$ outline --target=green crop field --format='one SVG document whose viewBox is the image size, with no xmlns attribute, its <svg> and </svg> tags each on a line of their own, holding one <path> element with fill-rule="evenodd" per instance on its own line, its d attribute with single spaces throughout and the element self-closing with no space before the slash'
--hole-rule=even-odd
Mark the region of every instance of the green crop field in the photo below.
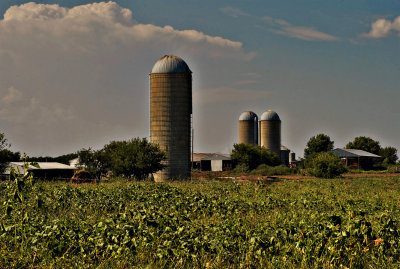
<svg viewBox="0 0 400 269">
<path fill-rule="evenodd" d="M 12 183 L 0 183 L 1 215 L 0 240 L 0 268 L 94 268 L 158 267 L 189 268 L 253 268 L 258 267 L 277 268 L 338 268 L 387 268 L 400 267 L 400 176 L 343 179 L 310 179 L 240 182 L 203 181 L 172 183 L 128 182 L 122 179 L 90 185 L 73 185 L 63 182 L 38 182 L 31 187 L 20 187 L 21 192 L 25 188 L 21 201 Z"/>
</svg>

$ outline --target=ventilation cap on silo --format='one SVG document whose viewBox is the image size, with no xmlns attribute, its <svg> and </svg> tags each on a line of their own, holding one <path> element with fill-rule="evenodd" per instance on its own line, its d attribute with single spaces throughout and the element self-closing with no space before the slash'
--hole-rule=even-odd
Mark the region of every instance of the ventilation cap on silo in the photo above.
<svg viewBox="0 0 400 269">
<path fill-rule="evenodd" d="M 242 113 L 239 118 L 240 121 L 253 121 L 256 117 L 257 119 L 257 115 L 254 112 L 250 111 L 246 111 Z"/>
<path fill-rule="evenodd" d="M 261 117 L 261 121 L 280 121 L 280 119 L 278 115 L 275 111 L 269 110 L 267 110 L 267 111 L 263 113 Z"/>
<path fill-rule="evenodd" d="M 191 71 L 185 61 L 178 57 L 173 55 L 165 55 L 156 62 L 153 67 L 151 71 L 151 73 L 191 73 Z"/>
</svg>

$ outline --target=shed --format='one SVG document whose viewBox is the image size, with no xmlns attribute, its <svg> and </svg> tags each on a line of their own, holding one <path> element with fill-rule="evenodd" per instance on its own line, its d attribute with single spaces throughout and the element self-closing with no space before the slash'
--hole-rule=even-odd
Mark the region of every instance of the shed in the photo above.
<svg viewBox="0 0 400 269">
<path fill-rule="evenodd" d="M 381 156 L 365 151 L 356 149 L 351 149 L 337 148 L 333 150 L 332 149 L 332 153 L 341 158 L 343 162 L 347 167 L 352 168 L 356 168 L 358 169 L 367 165 L 369 165 L 372 159 L 376 158 L 380 158 Z"/>
<path fill-rule="evenodd" d="M 213 155 L 213 153 L 193 153 L 193 156 L 191 156 L 192 165 L 192 169 L 195 170 L 201 171 L 201 160 L 206 157 Z"/>
<path fill-rule="evenodd" d="M 231 170 L 232 168 L 232 163 L 230 155 L 226 154 L 216 153 L 209 156 L 205 157 L 201 159 L 201 171 L 222 171 Z"/>
<path fill-rule="evenodd" d="M 76 168 L 61 163 L 55 162 L 37 162 L 40 168 L 34 167 L 36 166 L 29 165 L 28 172 L 32 172 L 35 178 L 50 179 L 63 179 L 72 177 Z M 23 169 L 24 162 L 9 162 L 9 166 L 6 170 L 3 175 L 6 176 L 10 176 L 11 166 L 20 174 L 24 173 L 24 167 Z"/>
</svg>

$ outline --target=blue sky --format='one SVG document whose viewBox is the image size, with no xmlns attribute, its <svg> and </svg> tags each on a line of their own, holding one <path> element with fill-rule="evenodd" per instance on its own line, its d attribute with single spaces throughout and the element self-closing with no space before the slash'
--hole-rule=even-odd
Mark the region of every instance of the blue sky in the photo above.
<svg viewBox="0 0 400 269">
<path fill-rule="evenodd" d="M 380 141 L 383 146 L 394 146 L 400 149 L 398 120 L 399 116 L 400 32 L 396 20 L 400 13 L 400 1 L 153 1 L 138 1 L 114 1 L 119 8 L 130 10 L 135 24 L 163 27 L 167 25 L 178 31 L 194 30 L 210 37 L 217 37 L 234 42 L 224 49 L 222 44 L 199 42 L 195 44 L 185 42 L 193 42 L 188 32 L 185 40 L 179 43 L 169 38 L 155 39 L 147 50 L 140 45 L 130 47 L 122 37 L 117 36 L 112 46 L 102 46 L 102 33 L 93 35 L 97 41 L 89 41 L 78 35 L 72 35 L 60 22 L 55 37 L 47 37 L 57 29 L 45 20 L 38 25 L 31 36 L 23 34 L 23 23 L 30 24 L 28 20 L 19 24 L 21 36 L 17 41 L 12 33 L 17 27 L 3 21 L 3 31 L 10 34 L 2 50 L 16 57 L 28 48 L 12 45 L 26 37 L 32 44 L 49 43 L 46 38 L 67 38 L 90 45 L 90 53 L 76 56 L 72 41 L 61 43 L 72 46 L 48 55 L 54 47 L 35 48 L 35 54 L 46 54 L 46 58 L 20 57 L 7 78 L 0 76 L 0 93 L 5 96 L 27 93 L 30 98 L 48 108 L 47 112 L 59 109 L 61 115 L 67 111 L 72 115 L 58 128 L 61 119 L 44 120 L 42 128 L 59 129 L 61 133 L 41 134 L 37 126 L 26 124 L 32 135 L 21 135 L 24 116 L 9 121 L 4 113 L 1 127 L 15 148 L 35 155 L 67 153 L 88 146 L 99 147 L 110 140 L 148 135 L 148 110 L 147 97 L 148 79 L 145 75 L 157 59 L 165 54 L 173 53 L 185 59 L 193 71 L 194 93 L 195 152 L 227 151 L 237 139 L 237 119 L 242 111 L 251 110 L 260 115 L 267 109 L 276 110 L 282 119 L 282 142 L 301 156 L 307 140 L 312 136 L 322 132 L 331 136 L 337 147 L 342 147 L 356 136 L 365 135 Z M 88 86 L 79 92 L 81 100 L 88 108 L 101 106 L 100 120 L 70 102 L 49 107 L 49 103 L 58 104 L 61 97 L 65 100 L 72 97 L 67 93 L 79 84 Z M 50 70 L 58 69 L 62 74 L 35 70 L 36 74 L 26 81 L 13 77 L 14 72 L 29 72 L 28 65 L 47 64 Z M 87 131 L 80 136 L 68 134 L 73 122 L 84 129 L 84 122 L 93 122 L 93 132 Z M 69 8 L 94 3 L 90 1 L 38 1 L 43 4 L 56 4 Z M 20 5 L 30 1 L 1 1 L 0 14 L 4 14 L 12 5 Z M 87 57 L 86 61 L 78 64 L 78 59 L 65 64 L 55 61 L 55 54 L 62 59 L 70 59 L 68 52 L 80 59 Z M 75 20 L 74 25 L 92 25 L 93 17 L 83 20 Z M 92 73 L 78 72 L 86 65 L 99 71 Z M 130 115 L 144 115 L 131 122 L 123 120 Z M 377 23 L 374 32 L 370 31 L 373 23 Z M 107 84 L 102 80 L 103 76 L 109 78 Z M 60 92 L 49 94 L 51 88 Z M 138 90 L 129 92 L 129 86 Z M 100 27 L 92 30 L 107 31 Z M 136 101 L 129 105 L 129 98 Z M 101 51 L 101 57 L 94 54 Z M 43 147 L 50 142 L 51 147 Z"/>
</svg>

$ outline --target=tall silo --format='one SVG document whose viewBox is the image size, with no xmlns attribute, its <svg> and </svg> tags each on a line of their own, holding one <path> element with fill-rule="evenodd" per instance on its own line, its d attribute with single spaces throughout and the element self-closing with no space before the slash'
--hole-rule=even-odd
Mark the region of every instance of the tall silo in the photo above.
<svg viewBox="0 0 400 269">
<path fill-rule="evenodd" d="M 192 73 L 187 64 L 179 57 L 172 55 L 166 55 L 158 60 L 153 67 L 150 74 L 150 136 L 151 142 L 158 144 L 162 150 L 167 152 L 166 168 L 154 174 L 154 180 L 159 182 L 171 179 L 186 179 L 190 178 L 190 153 L 191 131 L 192 101 Z"/>
<path fill-rule="evenodd" d="M 261 141 L 261 146 L 262 146 L 276 153 L 280 156 L 281 136 L 281 121 L 278 115 L 275 111 L 269 110 L 262 114 L 260 122 L 260 126 L 261 132 L 260 131 Z"/>
<path fill-rule="evenodd" d="M 244 144 L 248 144 L 257 145 L 258 143 L 258 117 L 254 112 L 250 111 L 246 111 L 241 114 L 239 118 L 239 144 L 244 143 Z"/>
</svg>

